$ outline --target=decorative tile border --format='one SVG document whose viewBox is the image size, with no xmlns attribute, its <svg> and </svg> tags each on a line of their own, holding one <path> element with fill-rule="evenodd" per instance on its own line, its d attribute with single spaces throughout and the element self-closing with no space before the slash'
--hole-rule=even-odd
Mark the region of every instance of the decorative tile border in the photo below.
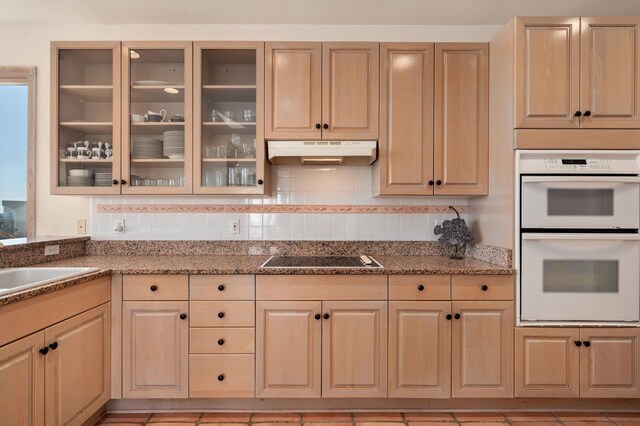
<svg viewBox="0 0 640 426">
<path fill-rule="evenodd" d="M 432 213 L 450 213 L 449 206 L 443 205 L 418 206 L 398 205 L 288 205 L 280 204 L 259 205 L 249 204 L 245 205 L 223 204 L 218 205 L 208 204 L 159 204 L 115 205 L 97 204 L 96 213 L 333 213 L 356 214 L 409 214 Z M 467 213 L 467 206 L 453 206 L 461 213 Z"/>
</svg>

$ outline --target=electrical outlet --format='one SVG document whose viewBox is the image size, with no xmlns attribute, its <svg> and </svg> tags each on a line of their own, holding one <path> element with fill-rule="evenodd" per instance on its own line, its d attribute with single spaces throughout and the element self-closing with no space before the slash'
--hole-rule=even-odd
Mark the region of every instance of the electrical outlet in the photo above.
<svg viewBox="0 0 640 426">
<path fill-rule="evenodd" d="M 240 232 L 240 223 L 239 219 L 232 219 L 230 222 L 230 228 L 229 230 L 231 234 L 239 234 Z"/>
<path fill-rule="evenodd" d="M 45 256 L 58 255 L 60 252 L 60 246 L 58 245 L 47 245 L 49 246 L 45 246 L 44 254 Z"/>
<path fill-rule="evenodd" d="M 84 219 L 78 219 L 77 222 L 77 234 L 82 235 L 86 234 L 86 220 Z"/>
<path fill-rule="evenodd" d="M 125 233 L 125 220 L 123 219 L 121 220 L 116 220 L 114 227 L 115 234 L 116 233 L 122 234 Z"/>
</svg>

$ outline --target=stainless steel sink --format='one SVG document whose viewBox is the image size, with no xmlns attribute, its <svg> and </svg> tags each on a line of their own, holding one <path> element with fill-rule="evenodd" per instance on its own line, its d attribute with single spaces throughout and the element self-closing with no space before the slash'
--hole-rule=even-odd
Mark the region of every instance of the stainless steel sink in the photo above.
<svg viewBox="0 0 640 426">
<path fill-rule="evenodd" d="M 0 295 L 16 292 L 51 282 L 70 278 L 94 272 L 99 270 L 99 268 L 85 267 L 55 268 L 57 267 L 25 267 L 23 268 L 16 268 L 0 270 Z"/>
</svg>

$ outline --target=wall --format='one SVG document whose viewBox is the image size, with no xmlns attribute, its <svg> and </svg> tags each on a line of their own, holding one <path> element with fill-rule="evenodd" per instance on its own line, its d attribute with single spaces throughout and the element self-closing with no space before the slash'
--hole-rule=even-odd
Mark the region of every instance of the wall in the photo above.
<svg viewBox="0 0 640 426">
<path fill-rule="evenodd" d="M 36 224 L 36 235 L 73 235 L 76 231 L 76 220 L 80 218 L 95 219 L 90 228 L 98 237 L 98 216 L 94 209 L 99 200 L 87 197 L 53 196 L 49 194 L 49 98 L 50 40 L 283 40 L 424 41 L 472 41 L 487 42 L 499 30 L 499 26 L 317 26 L 279 25 L 220 25 L 214 26 L 198 25 L 79 25 L 23 25 L 3 24 L 0 28 L 0 65 L 36 65 L 38 74 L 37 83 L 37 138 L 36 185 L 37 189 Z M 446 206 L 450 200 L 405 198 L 392 201 L 387 200 L 373 201 L 380 204 L 391 203 L 405 205 L 428 203 Z M 182 197 L 178 199 L 152 199 L 155 204 L 177 203 L 191 204 L 204 202 L 200 197 Z M 145 202 L 144 198 L 139 200 L 123 197 L 118 202 L 134 203 Z M 248 203 L 250 199 L 232 199 L 230 203 Z M 206 199 L 206 203 L 219 203 L 221 199 Z M 428 222 L 428 218 L 420 217 L 418 221 Z M 466 199 L 455 203 L 466 205 Z M 365 216 L 361 222 L 368 223 L 369 219 Z M 250 202 L 262 203 L 261 198 Z M 262 228 L 262 236 L 269 233 Z M 278 185 L 279 177 L 273 184 Z M 420 238 L 428 238 L 423 233 Z M 268 204 L 274 200 L 265 200 Z M 415 229 L 422 229 L 422 224 Z"/>
</svg>

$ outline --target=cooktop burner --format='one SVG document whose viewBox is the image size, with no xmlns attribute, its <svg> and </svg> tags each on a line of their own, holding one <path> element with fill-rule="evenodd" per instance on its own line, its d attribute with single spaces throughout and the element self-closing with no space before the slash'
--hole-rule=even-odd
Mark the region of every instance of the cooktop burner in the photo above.
<svg viewBox="0 0 640 426">
<path fill-rule="evenodd" d="M 369 256 L 273 256 L 261 266 L 267 268 L 380 268 L 383 266 Z"/>
</svg>

